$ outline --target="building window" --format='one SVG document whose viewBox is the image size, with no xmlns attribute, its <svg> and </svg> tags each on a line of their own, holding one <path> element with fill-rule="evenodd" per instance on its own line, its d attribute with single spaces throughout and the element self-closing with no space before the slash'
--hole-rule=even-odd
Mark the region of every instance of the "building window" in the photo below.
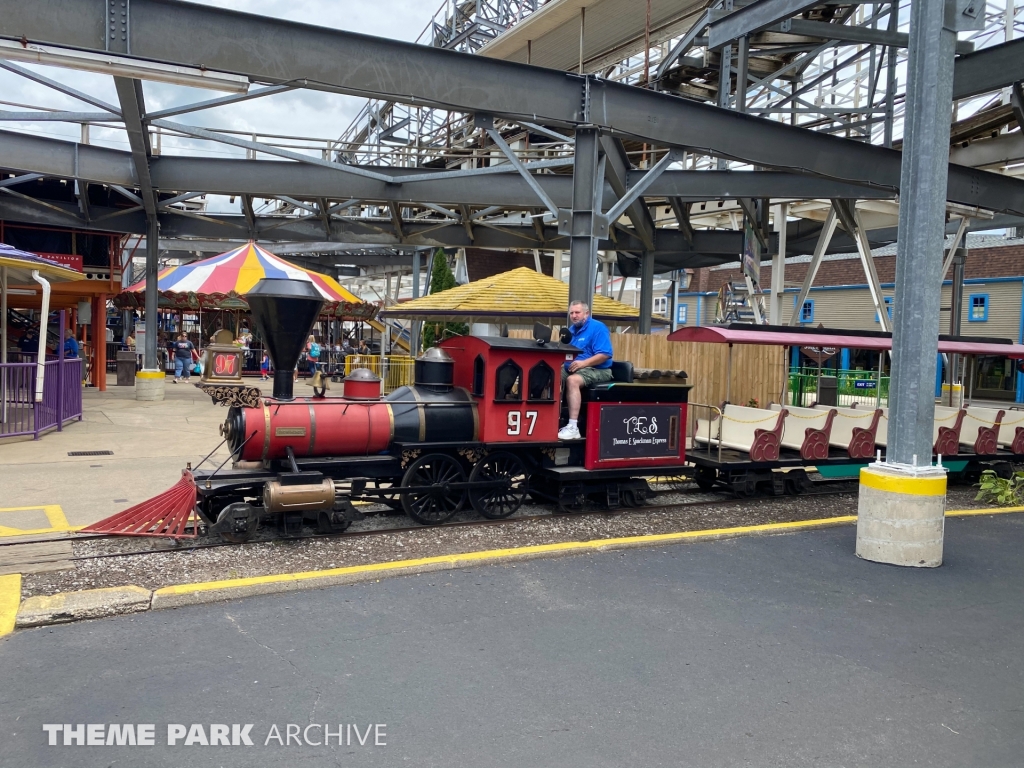
<svg viewBox="0 0 1024 768">
<path fill-rule="evenodd" d="M 546 362 L 541 361 L 530 370 L 529 374 L 528 399 L 532 401 L 553 401 L 553 391 L 554 373 L 552 368 Z"/>
<path fill-rule="evenodd" d="M 522 369 L 512 360 L 510 359 L 497 368 L 495 380 L 495 401 L 518 401 L 522 400 L 520 383 L 522 375 Z"/>
<path fill-rule="evenodd" d="M 676 321 L 677 325 L 684 325 L 687 323 L 688 315 L 688 303 L 679 303 L 677 306 L 677 317 Z"/>
<path fill-rule="evenodd" d="M 893 314 L 893 310 L 892 305 L 893 300 L 892 297 L 883 297 L 886 310 L 890 323 L 891 323 Z M 879 319 L 878 313 L 876 310 L 875 317 L 875 322 L 878 323 Z"/>
<path fill-rule="evenodd" d="M 972 294 L 969 298 L 969 307 L 968 320 L 971 322 L 983 322 L 987 321 L 988 310 L 989 306 L 989 294 Z"/>
<path fill-rule="evenodd" d="M 668 308 L 668 297 L 664 296 L 654 297 L 653 301 L 652 314 L 664 316 L 667 316 Z"/>
<path fill-rule="evenodd" d="M 810 299 L 806 299 L 800 308 L 799 313 L 799 323 L 811 323 L 814 319 L 814 300 Z"/>
</svg>

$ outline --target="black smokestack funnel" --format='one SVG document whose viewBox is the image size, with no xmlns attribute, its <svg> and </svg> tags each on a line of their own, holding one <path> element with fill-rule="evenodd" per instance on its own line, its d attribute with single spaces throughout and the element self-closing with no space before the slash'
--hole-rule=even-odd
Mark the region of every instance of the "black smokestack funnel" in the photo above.
<svg viewBox="0 0 1024 768">
<path fill-rule="evenodd" d="M 273 398 L 281 400 L 293 400 L 293 373 L 303 349 L 307 337 L 321 310 L 324 300 L 311 282 L 293 279 L 262 278 L 245 297 L 249 304 L 253 318 L 266 346 L 270 358 L 275 368 L 273 390 Z"/>
</svg>

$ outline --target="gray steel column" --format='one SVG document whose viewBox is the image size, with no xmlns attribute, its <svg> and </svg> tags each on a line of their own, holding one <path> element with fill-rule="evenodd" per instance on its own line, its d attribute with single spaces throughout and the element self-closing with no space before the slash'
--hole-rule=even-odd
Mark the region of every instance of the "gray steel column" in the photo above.
<svg viewBox="0 0 1024 768">
<path fill-rule="evenodd" d="M 599 194 L 603 187 L 603 164 L 599 151 L 599 132 L 595 127 L 577 128 L 575 135 L 575 159 L 573 175 L 573 190 L 572 209 L 570 213 L 570 256 L 569 301 L 582 301 L 591 306 L 596 278 L 597 255 L 599 240 L 608 233 L 600 231 L 599 219 L 601 212 Z"/>
<path fill-rule="evenodd" d="M 951 291 L 949 333 L 954 336 L 960 335 L 963 306 L 963 295 L 965 272 L 966 251 L 958 248 L 953 260 L 953 273 Z M 948 367 L 947 378 L 950 385 L 950 397 L 953 397 L 953 384 L 958 383 L 959 363 L 959 355 L 952 354 L 948 356 Z"/>
<path fill-rule="evenodd" d="M 145 323 L 144 370 L 158 370 L 157 352 L 158 346 L 158 285 L 159 225 L 157 215 L 147 216 L 146 269 L 145 298 Z"/>
<path fill-rule="evenodd" d="M 639 303 L 639 316 L 638 333 L 643 334 L 651 334 L 651 320 L 653 305 L 654 253 L 645 251 L 641 257 L 641 287 Z"/>
<path fill-rule="evenodd" d="M 909 42 L 907 99 L 900 191 L 901 197 L 894 305 L 892 382 L 890 390 L 890 441 L 885 462 L 907 464 L 930 465 L 934 411 L 934 390 L 939 322 L 941 255 L 943 250 L 954 53 L 957 35 L 943 24 L 945 3 L 916 0 L 912 3 Z"/>
<path fill-rule="evenodd" d="M 678 271 L 673 274 L 670 325 L 671 332 L 677 331 L 678 327 L 679 286 L 679 281 L 682 271 Z"/>
<path fill-rule="evenodd" d="M 420 274 L 421 270 L 420 259 L 420 249 L 414 249 L 412 263 L 412 298 L 415 299 L 419 297 L 420 285 Z M 421 321 L 410 321 L 410 354 L 413 358 L 417 357 L 419 353 Z"/>
</svg>

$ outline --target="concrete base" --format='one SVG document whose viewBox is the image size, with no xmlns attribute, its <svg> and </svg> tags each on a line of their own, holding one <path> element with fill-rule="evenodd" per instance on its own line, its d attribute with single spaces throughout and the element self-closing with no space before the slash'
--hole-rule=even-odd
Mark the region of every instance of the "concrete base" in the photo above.
<svg viewBox="0 0 1024 768">
<path fill-rule="evenodd" d="M 858 509 L 856 555 L 864 559 L 889 564 L 914 567 L 936 567 L 942 565 L 946 483 L 945 469 L 938 467 L 915 467 L 885 464 L 872 464 L 861 470 Z"/>
<path fill-rule="evenodd" d="M 165 393 L 166 374 L 162 371 L 144 370 L 136 373 L 135 387 L 137 400 L 148 401 L 164 401 Z"/>
</svg>

